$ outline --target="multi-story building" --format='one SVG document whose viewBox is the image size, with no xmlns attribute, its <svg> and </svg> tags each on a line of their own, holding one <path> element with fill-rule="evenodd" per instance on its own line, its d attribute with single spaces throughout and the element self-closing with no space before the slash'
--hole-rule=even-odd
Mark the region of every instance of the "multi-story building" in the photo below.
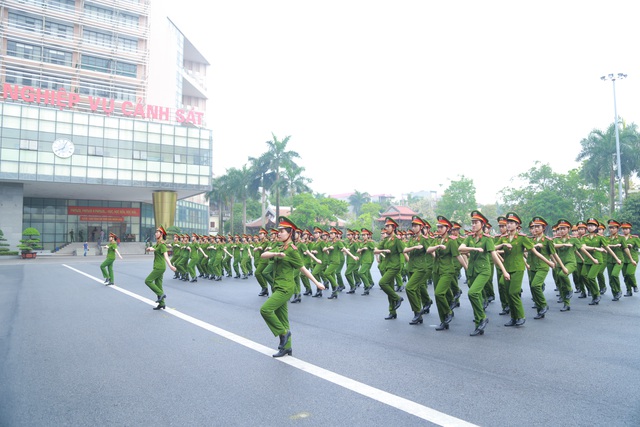
<svg viewBox="0 0 640 427">
<path fill-rule="evenodd" d="M 26 227 L 39 229 L 45 249 L 52 249 L 69 241 L 70 231 L 94 241 L 102 230 L 138 240 L 152 237 L 156 224 L 176 225 L 185 231 L 206 233 L 209 219 L 208 205 L 200 195 L 211 189 L 212 133 L 205 125 L 207 60 L 162 11 L 166 9 L 148 0 L 1 0 L 0 5 L 0 147 L 0 227 L 12 245 L 16 245 Z"/>
</svg>

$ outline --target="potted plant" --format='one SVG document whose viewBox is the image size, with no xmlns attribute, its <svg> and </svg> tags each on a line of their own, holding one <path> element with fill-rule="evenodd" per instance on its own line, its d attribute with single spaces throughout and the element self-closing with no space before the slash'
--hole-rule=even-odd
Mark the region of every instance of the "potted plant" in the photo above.
<svg viewBox="0 0 640 427">
<path fill-rule="evenodd" d="M 22 232 L 24 239 L 20 240 L 21 243 L 17 246 L 21 251 L 21 255 L 23 259 L 30 258 L 36 258 L 36 254 L 35 250 L 43 248 L 41 247 L 39 238 L 40 234 L 36 228 L 29 227 Z"/>
<path fill-rule="evenodd" d="M 18 251 L 10 251 L 9 248 L 9 244 L 5 242 L 8 240 L 4 237 L 4 233 L 0 228 L 0 256 L 9 255 L 17 255 Z"/>
</svg>

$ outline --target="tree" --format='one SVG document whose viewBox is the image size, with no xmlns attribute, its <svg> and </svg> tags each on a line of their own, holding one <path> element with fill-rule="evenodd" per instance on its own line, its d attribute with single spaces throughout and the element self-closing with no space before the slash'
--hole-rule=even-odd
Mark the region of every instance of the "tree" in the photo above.
<svg viewBox="0 0 640 427">
<path fill-rule="evenodd" d="M 276 174 L 270 170 L 270 161 L 266 153 L 264 153 L 258 158 L 249 157 L 250 164 L 250 175 L 249 194 L 261 192 L 261 202 L 262 210 L 261 215 L 263 228 L 265 224 L 266 205 L 266 189 L 272 187 L 276 179 Z"/>
<path fill-rule="evenodd" d="M 218 229 L 219 233 L 223 233 L 223 215 L 228 199 L 229 192 L 228 192 L 226 176 L 224 174 L 223 176 L 217 177 L 212 180 L 212 190 L 205 194 L 206 199 L 212 202 L 213 207 L 218 209 Z"/>
<path fill-rule="evenodd" d="M 593 129 L 586 138 L 582 139 L 580 143 L 582 147 L 580 152 L 576 158 L 577 161 L 583 161 L 582 171 L 587 182 L 597 185 L 603 177 L 607 177 L 609 181 L 609 212 L 615 212 L 615 184 L 617 160 L 616 140 L 615 136 L 616 124 L 612 123 L 605 132 L 598 129 Z M 628 192 L 630 176 L 640 169 L 640 135 L 637 130 L 637 126 L 633 123 L 622 128 L 619 132 L 621 167 L 621 174 L 625 182 L 626 193 Z"/>
<path fill-rule="evenodd" d="M 285 190 L 289 192 L 291 197 L 291 207 L 293 212 L 295 194 L 296 195 L 305 192 L 310 193 L 311 189 L 307 184 L 312 182 L 312 180 L 303 176 L 302 174 L 306 168 L 302 167 L 299 167 L 294 164 L 286 166 L 283 172 L 283 182 L 285 185 Z"/>
<path fill-rule="evenodd" d="M 639 230 L 637 229 L 640 228 L 640 193 L 633 193 L 628 196 L 625 200 L 621 211 L 617 220 L 630 222 L 634 226 L 635 230 Z M 637 231 L 633 231 L 636 235 Z"/>
<path fill-rule="evenodd" d="M 501 207 L 502 213 L 511 210 L 516 212 L 526 222 L 536 215 L 542 216 L 551 224 L 561 218 L 569 219 L 573 223 L 591 216 L 601 218 L 603 215 L 602 206 L 606 204 L 606 194 L 604 190 L 587 186 L 582 179 L 580 170 L 573 170 L 566 174 L 559 174 L 554 172 L 549 165 L 536 162 L 534 166 L 526 172 L 517 175 L 522 184 L 518 188 L 506 187 L 501 192 L 505 204 Z"/>
<path fill-rule="evenodd" d="M 20 240 L 21 244 L 17 246 L 21 251 L 23 253 L 30 253 L 38 249 L 42 249 L 39 237 L 40 233 L 36 228 L 30 227 L 25 229 L 22 234 L 25 239 Z"/>
<path fill-rule="evenodd" d="M 443 215 L 452 221 L 457 221 L 461 223 L 468 221 L 468 216 L 477 206 L 475 195 L 476 189 L 472 179 L 466 178 L 463 174 L 458 181 L 453 180 L 443 194 L 442 198 L 438 201 L 436 209 L 439 215 Z"/>
<path fill-rule="evenodd" d="M 7 255 L 9 251 L 9 244 L 4 242 L 8 241 L 7 240 L 4 236 L 4 234 L 2 230 L 0 230 L 0 256 L 3 255 Z"/>
<path fill-rule="evenodd" d="M 298 153 L 294 151 L 287 151 L 287 145 L 291 137 L 292 136 L 286 136 L 283 140 L 279 141 L 276 136 L 272 133 L 273 141 L 266 141 L 268 148 L 267 152 L 263 155 L 269 166 L 269 170 L 275 173 L 275 181 L 272 186 L 275 190 L 276 219 L 280 216 L 280 191 L 282 172 L 283 168 L 292 167 L 297 167 L 297 164 L 293 160 L 300 157 Z"/>
<path fill-rule="evenodd" d="M 360 215 L 361 208 L 363 204 L 370 202 L 371 198 L 368 192 L 362 193 L 354 189 L 354 194 L 349 196 L 349 204 L 353 207 L 355 216 L 357 219 Z"/>
</svg>

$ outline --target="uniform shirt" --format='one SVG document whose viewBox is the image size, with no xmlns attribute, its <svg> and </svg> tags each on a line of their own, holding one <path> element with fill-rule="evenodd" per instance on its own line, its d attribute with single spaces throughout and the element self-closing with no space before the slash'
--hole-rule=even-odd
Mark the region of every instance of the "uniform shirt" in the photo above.
<svg viewBox="0 0 640 427">
<path fill-rule="evenodd" d="M 115 260 L 115 252 L 117 248 L 118 247 L 116 242 L 111 242 L 113 243 L 109 243 L 107 249 L 107 254 L 106 259 L 109 260 Z"/>
<path fill-rule="evenodd" d="M 381 243 L 381 249 L 387 249 L 391 251 L 390 253 L 384 253 L 385 257 L 385 268 L 390 269 L 401 269 L 402 266 L 401 259 L 402 254 L 405 247 L 404 243 L 396 236 L 390 236 Z"/>
<path fill-rule="evenodd" d="M 303 265 L 302 258 L 298 250 L 293 247 L 293 245 L 289 244 L 286 249 L 281 245 L 279 245 L 271 251 L 275 252 L 284 252 L 286 257 L 282 258 L 278 257 L 271 258 L 273 261 L 273 267 L 274 287 L 284 287 L 293 289 L 294 285 L 294 277 L 296 273 Z"/>
<path fill-rule="evenodd" d="M 624 244 L 628 247 L 632 257 L 634 261 L 638 262 L 638 249 L 640 246 L 640 238 L 636 235 L 631 235 L 627 238 L 623 237 Z M 625 256 L 623 261 L 626 263 L 630 263 L 629 257 Z"/>
<path fill-rule="evenodd" d="M 468 255 L 469 257 L 467 273 L 469 277 L 473 277 L 482 274 L 491 274 L 492 269 L 491 265 L 492 259 L 491 252 L 495 251 L 495 247 L 494 240 L 488 235 L 484 234 L 478 239 L 474 236 L 468 236 L 463 243 L 470 248 L 482 248 L 484 252 L 470 251 Z"/>
<path fill-rule="evenodd" d="M 581 243 L 577 238 L 567 237 L 563 239 L 554 239 L 554 244 L 565 244 L 569 243 L 573 245 L 570 247 L 562 247 L 556 248 L 556 252 L 560 258 L 565 267 L 569 264 L 577 264 L 577 257 L 575 254 L 576 250 L 581 246 Z"/>
<path fill-rule="evenodd" d="M 328 243 L 326 246 L 329 247 L 333 247 L 333 249 L 328 251 L 330 252 L 327 255 L 328 262 L 334 264 L 338 264 L 344 261 L 342 250 L 344 247 L 344 243 L 338 239 L 337 241 Z"/>
<path fill-rule="evenodd" d="M 456 275 L 456 268 L 453 261 L 459 254 L 458 248 L 459 244 L 453 238 L 449 237 L 441 238 L 437 237 L 432 240 L 432 246 L 444 245 L 446 249 L 438 249 L 434 252 L 436 256 L 434 264 L 434 273 L 440 275 L 450 274 L 451 275 Z"/>
<path fill-rule="evenodd" d="M 597 248 L 603 247 L 606 243 L 606 238 L 597 234 L 593 235 L 589 234 L 584 236 L 582 240 L 582 243 L 587 246 Z M 602 264 L 604 258 L 602 253 L 598 251 L 594 250 L 595 251 L 588 251 L 594 259 L 598 260 L 599 264 Z M 584 264 L 590 265 L 594 264 L 588 256 L 583 256 L 584 260 Z"/>
<path fill-rule="evenodd" d="M 621 261 L 623 261 L 623 258 L 627 256 L 623 253 L 625 241 L 624 243 L 624 237 L 620 235 L 615 236 L 617 237 L 612 238 L 610 237 L 606 239 L 608 245 L 615 245 L 620 244 L 620 247 L 612 247 L 610 248 Z M 616 262 L 612 255 L 607 252 L 607 262 L 615 264 Z"/>
<path fill-rule="evenodd" d="M 525 234 L 517 234 L 511 240 L 509 234 L 501 238 L 499 244 L 503 244 L 507 243 L 512 245 L 511 250 L 507 247 L 503 247 L 504 253 L 503 257 L 505 270 L 509 273 L 523 271 L 525 270 L 525 265 L 523 257 L 525 249 L 528 250 L 534 246 L 532 242 Z"/>
<path fill-rule="evenodd" d="M 539 238 L 535 238 L 531 239 L 534 246 L 541 243 L 542 247 L 535 248 L 539 253 L 549 260 L 552 261 L 551 255 L 556 253 L 555 247 L 553 244 L 553 239 L 546 236 L 542 236 Z M 533 255 L 533 251 L 528 251 L 532 257 L 530 261 L 530 267 L 531 271 L 548 271 L 550 267 L 541 259 L 534 254 Z"/>
<path fill-rule="evenodd" d="M 370 240 L 365 243 L 366 242 L 363 242 L 361 248 L 364 249 L 360 254 L 361 263 L 364 264 L 372 264 L 374 259 L 374 256 L 373 251 L 376 247 L 375 243 L 371 240 Z"/>
<path fill-rule="evenodd" d="M 164 257 L 164 253 L 168 252 L 165 242 L 158 242 L 153 246 L 154 250 L 154 255 L 153 270 L 159 270 L 166 271 L 166 265 Z"/>
</svg>

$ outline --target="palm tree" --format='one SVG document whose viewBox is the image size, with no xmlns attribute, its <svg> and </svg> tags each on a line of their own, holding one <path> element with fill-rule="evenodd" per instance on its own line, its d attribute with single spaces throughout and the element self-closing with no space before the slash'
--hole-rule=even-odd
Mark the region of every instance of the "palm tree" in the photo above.
<svg viewBox="0 0 640 427">
<path fill-rule="evenodd" d="M 242 174 L 237 168 L 231 168 L 227 169 L 227 173 L 225 177 L 225 188 L 228 192 L 228 197 L 230 208 L 230 232 L 234 235 L 234 211 L 235 199 L 239 192 L 239 188 L 245 184 L 242 181 Z"/>
<path fill-rule="evenodd" d="M 235 189 L 236 196 L 242 201 L 242 213 L 243 233 L 246 234 L 246 226 L 247 220 L 246 216 L 247 200 L 251 198 L 255 198 L 255 195 L 257 195 L 257 191 L 253 191 L 249 188 L 252 181 L 253 172 L 247 165 L 243 165 L 242 169 L 237 170 L 238 177 L 237 185 Z"/>
<path fill-rule="evenodd" d="M 270 161 L 265 152 L 259 158 L 248 157 L 251 164 L 250 169 L 250 175 L 249 192 L 254 193 L 261 192 L 262 216 L 262 226 L 265 227 L 265 219 L 266 209 L 265 205 L 266 197 L 266 189 L 272 187 L 276 178 L 276 174 L 270 170 Z"/>
<path fill-rule="evenodd" d="M 361 209 L 363 204 L 370 202 L 370 195 L 366 192 L 362 193 L 354 189 L 355 193 L 349 196 L 349 201 L 354 210 L 355 217 L 358 218 L 360 214 Z"/>
<path fill-rule="evenodd" d="M 269 170 L 275 173 L 275 181 L 272 188 L 275 188 L 276 204 L 276 218 L 279 218 L 280 198 L 280 187 L 282 170 L 283 168 L 297 166 L 297 164 L 293 160 L 300 157 L 298 153 L 294 151 L 287 151 L 287 145 L 291 136 L 287 136 L 280 142 L 272 132 L 273 141 L 267 141 L 268 148 L 267 152 L 263 155 L 268 162 L 269 166 Z"/>
<path fill-rule="evenodd" d="M 286 187 L 286 190 L 290 192 L 291 197 L 292 201 L 292 213 L 293 211 L 293 200 L 295 195 L 305 192 L 311 192 L 310 188 L 307 184 L 312 182 L 312 180 L 301 175 L 303 171 L 304 173 L 305 168 L 297 166 L 293 164 L 285 168 L 283 172 L 283 182 Z"/>
<path fill-rule="evenodd" d="M 576 159 L 578 161 L 583 161 L 583 173 L 586 180 L 596 185 L 606 176 L 609 180 L 609 187 L 610 215 L 615 211 L 615 179 L 616 151 L 615 124 L 611 124 L 605 133 L 598 129 L 593 129 L 588 136 L 581 141 L 582 148 Z M 640 136 L 637 130 L 637 125 L 632 124 L 623 128 L 619 133 L 621 164 L 621 174 L 625 182 L 626 191 L 628 188 L 628 181 L 631 175 L 640 169 L 640 159 L 638 153 L 640 149 Z"/>
<path fill-rule="evenodd" d="M 218 229 L 221 234 L 223 230 L 223 214 L 225 206 L 228 200 L 228 192 L 226 186 L 226 174 L 212 179 L 212 190 L 205 194 L 206 199 L 210 201 L 211 206 L 218 209 L 219 216 L 218 217 Z"/>
</svg>

